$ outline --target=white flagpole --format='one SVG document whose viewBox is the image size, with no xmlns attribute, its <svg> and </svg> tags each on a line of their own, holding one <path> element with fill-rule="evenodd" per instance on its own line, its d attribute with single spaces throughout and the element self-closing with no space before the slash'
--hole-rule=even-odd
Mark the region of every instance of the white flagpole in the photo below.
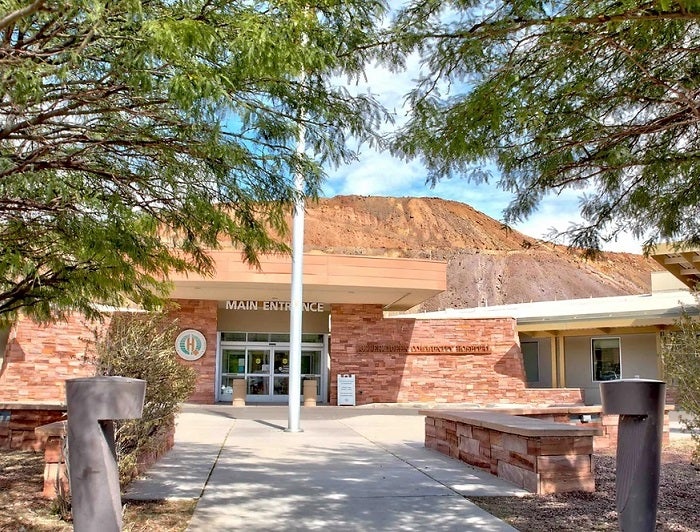
<svg viewBox="0 0 700 532">
<path fill-rule="evenodd" d="M 301 432 L 300 423 L 301 381 L 301 344 L 303 300 L 303 263 L 305 202 L 304 197 L 304 177 L 299 169 L 294 176 L 295 189 L 298 195 L 294 205 L 292 246 L 292 269 L 291 292 L 290 326 L 289 389 L 288 395 L 289 407 L 287 432 Z M 300 121 L 299 128 L 299 136 L 296 151 L 299 156 L 303 155 L 305 148 L 305 125 Z"/>
</svg>

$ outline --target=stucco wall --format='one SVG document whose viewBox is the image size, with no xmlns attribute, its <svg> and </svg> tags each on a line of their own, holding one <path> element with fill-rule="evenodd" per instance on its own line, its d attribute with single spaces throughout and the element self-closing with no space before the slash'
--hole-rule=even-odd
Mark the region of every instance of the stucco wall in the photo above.
<svg viewBox="0 0 700 532">
<path fill-rule="evenodd" d="M 656 335 L 652 333 L 643 334 L 612 335 L 608 338 L 620 338 L 621 366 L 622 378 L 633 378 L 637 376 L 642 378 L 659 379 L 658 356 L 656 350 Z M 579 337 L 565 337 L 566 384 L 570 387 L 579 387 L 584 389 L 584 397 L 586 404 L 600 404 L 599 382 L 593 382 L 591 356 L 591 338 L 606 338 L 606 336 L 581 336 Z"/>
</svg>

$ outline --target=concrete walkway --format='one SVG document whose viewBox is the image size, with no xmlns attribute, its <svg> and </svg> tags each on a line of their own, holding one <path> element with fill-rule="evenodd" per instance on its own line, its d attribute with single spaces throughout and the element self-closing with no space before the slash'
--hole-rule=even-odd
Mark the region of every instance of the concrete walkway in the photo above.
<svg viewBox="0 0 700 532">
<path fill-rule="evenodd" d="M 188 530 L 195 532 L 217 530 L 321 530 L 330 527 L 339 530 L 368 531 L 373 530 L 505 531 L 514 529 L 466 500 L 467 495 L 517 495 L 526 493 L 508 483 L 423 447 L 424 418 L 413 408 L 321 407 L 301 409 L 301 433 L 284 432 L 287 425 L 287 408 L 282 406 L 252 406 L 243 408 L 187 405 L 178 418 L 175 447 L 149 472 L 148 477 L 133 482 L 124 499 L 200 498 Z"/>
</svg>

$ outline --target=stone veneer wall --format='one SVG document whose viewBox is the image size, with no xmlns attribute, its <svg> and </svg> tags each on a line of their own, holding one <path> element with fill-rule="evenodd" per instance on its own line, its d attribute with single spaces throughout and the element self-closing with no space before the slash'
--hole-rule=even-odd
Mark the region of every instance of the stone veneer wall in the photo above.
<svg viewBox="0 0 700 532">
<path fill-rule="evenodd" d="M 177 357 L 180 362 L 194 368 L 198 374 L 195 390 L 188 400 L 190 402 L 204 404 L 210 404 L 215 402 L 217 342 L 217 301 L 175 299 L 174 301 L 180 307 L 170 314 L 178 320 L 180 329 L 196 329 L 204 335 L 207 343 L 206 353 L 199 359 L 195 361 L 185 361 Z M 177 356 L 174 349 L 173 356 Z"/>
<path fill-rule="evenodd" d="M 514 319 L 454 320 L 421 320 L 398 318 L 384 319 L 381 305 L 332 305 L 331 310 L 332 329 L 330 353 L 331 360 L 330 403 L 337 404 L 337 374 L 355 374 L 357 404 L 421 402 L 456 403 L 468 403 L 476 405 L 528 403 L 548 404 L 553 403 L 581 403 L 581 390 L 568 390 L 526 389 L 524 368 Z M 388 352 L 381 347 L 386 345 L 429 346 L 488 346 L 490 353 L 428 353 Z"/>
<path fill-rule="evenodd" d="M 102 324 L 88 321 L 82 315 L 70 315 L 65 322 L 59 322 L 49 325 L 41 325 L 21 316 L 11 330 L 3 363 L 0 373 L 0 402 L 32 402 L 65 403 L 65 380 L 94 375 L 94 367 L 85 360 L 88 343 L 93 340 L 95 329 L 107 325 L 109 318 Z"/>
<path fill-rule="evenodd" d="M 12 329 L 0 373 L 0 402 L 65 403 L 65 379 L 94 376 L 95 368 L 86 358 L 89 343 L 94 339 L 94 331 L 109 326 L 109 316 L 102 323 L 90 322 L 80 315 L 70 315 L 66 321 L 47 325 L 40 325 L 27 318 L 20 318 Z M 217 305 L 216 301 L 184 300 L 175 300 L 180 307 L 172 312 L 172 317 L 179 319 L 180 329 L 194 328 L 202 332 L 207 340 L 207 350 L 204 356 L 197 361 L 181 363 L 193 366 L 198 374 L 196 388 L 189 400 L 198 403 L 213 403 L 215 399 L 214 386 L 216 371 Z"/>
</svg>

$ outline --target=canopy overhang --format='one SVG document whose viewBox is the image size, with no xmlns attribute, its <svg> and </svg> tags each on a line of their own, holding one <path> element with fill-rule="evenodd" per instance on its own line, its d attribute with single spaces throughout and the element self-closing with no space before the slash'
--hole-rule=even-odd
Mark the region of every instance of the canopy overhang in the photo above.
<svg viewBox="0 0 700 532">
<path fill-rule="evenodd" d="M 415 259 L 322 254 L 305 254 L 303 268 L 303 300 L 309 302 L 316 301 L 331 304 L 381 304 L 386 311 L 405 311 L 446 290 L 446 262 Z M 260 257 L 260 268 L 242 262 L 240 252 L 233 250 L 218 250 L 210 253 L 215 265 L 215 274 L 210 277 L 194 274 L 173 274 L 170 279 L 174 285 L 169 297 L 176 299 L 216 300 L 223 306 L 228 300 L 271 300 L 288 301 L 290 297 L 291 269 L 291 257 L 283 255 L 268 255 Z"/>
</svg>

